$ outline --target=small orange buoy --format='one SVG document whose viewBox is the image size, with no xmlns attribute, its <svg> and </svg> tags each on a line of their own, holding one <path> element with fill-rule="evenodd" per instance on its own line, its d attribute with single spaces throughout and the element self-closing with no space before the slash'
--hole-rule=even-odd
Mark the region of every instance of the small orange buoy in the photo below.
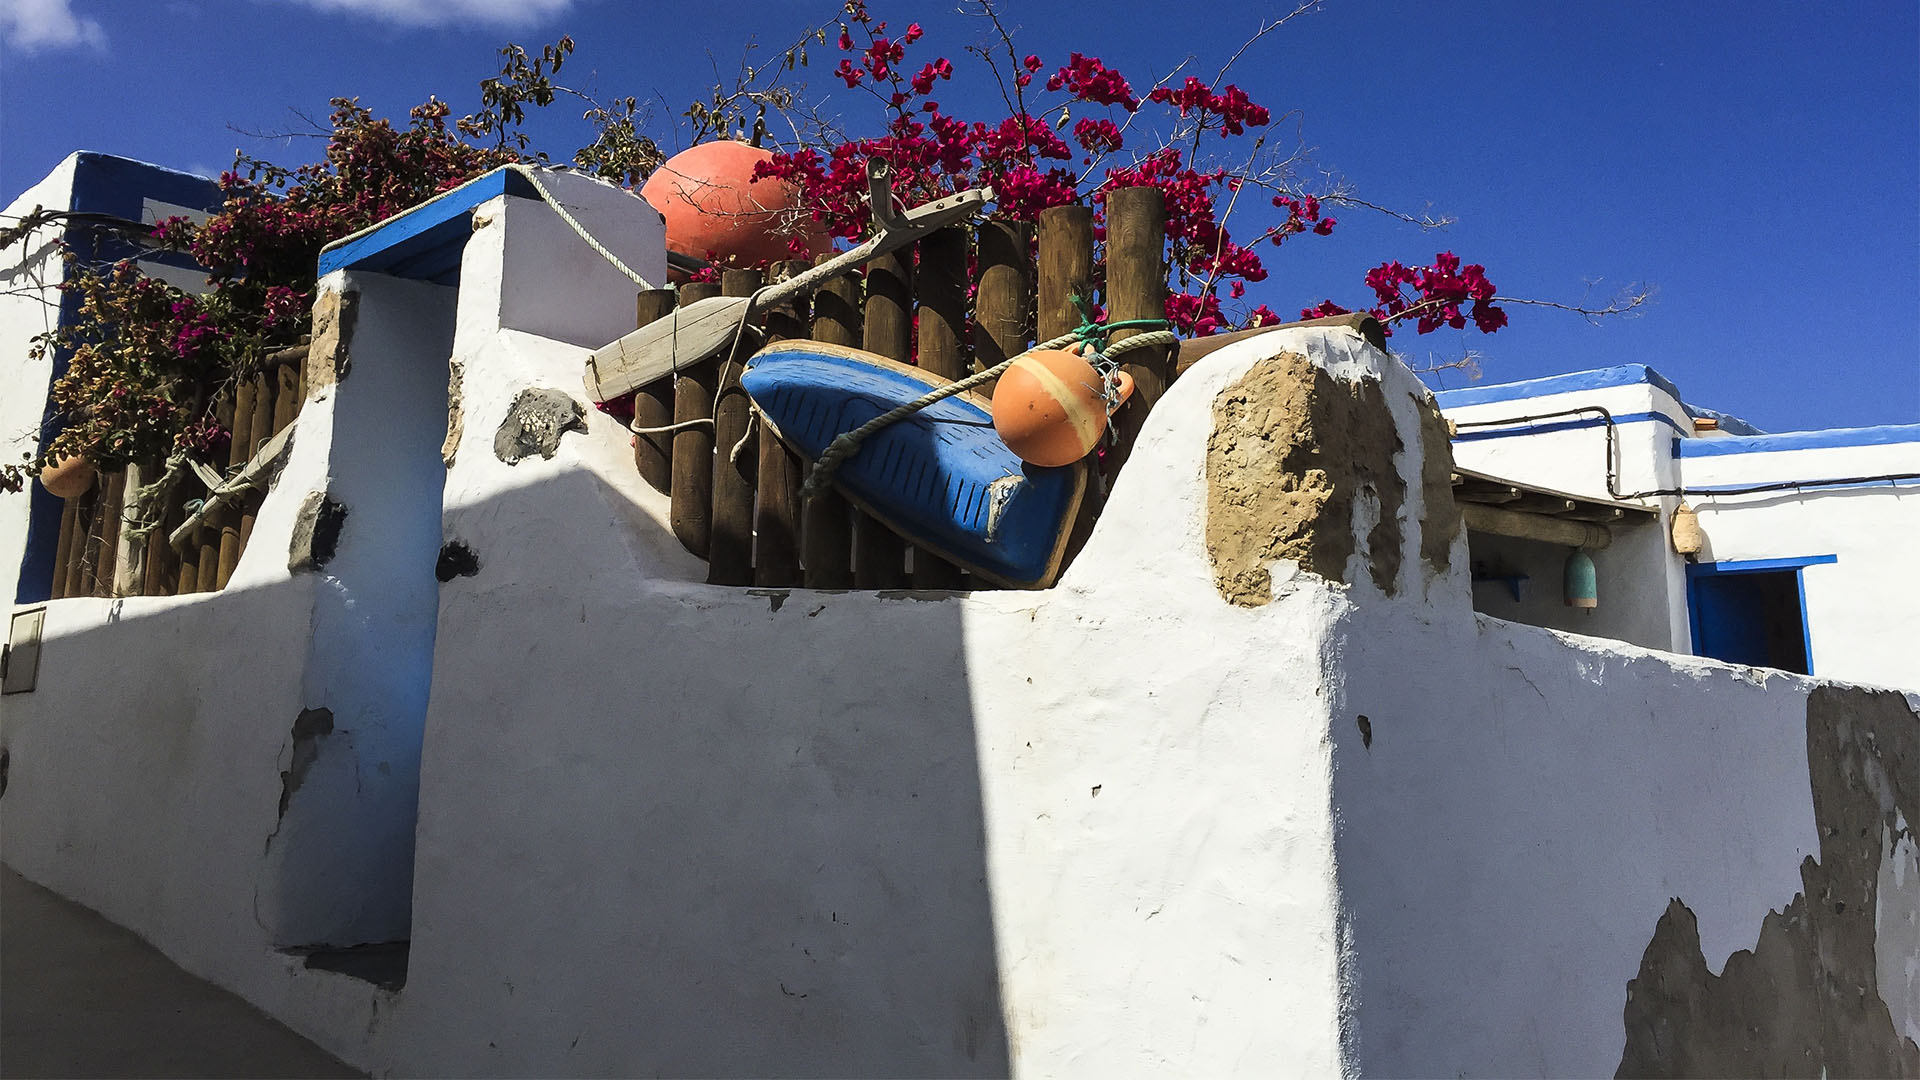
<svg viewBox="0 0 1920 1080">
<path fill-rule="evenodd" d="M 699 144 L 673 156 L 652 174 L 641 188 L 641 195 L 664 216 L 668 250 L 699 258 L 716 257 L 722 264 L 750 266 L 791 258 L 788 229 L 798 222 L 799 188 L 790 182 L 773 178 L 753 181 L 753 167 L 772 158 L 771 152 L 739 141 L 723 140 Z M 798 234 L 810 253 L 825 251 L 828 245 L 818 226 L 807 220 Z"/>
<path fill-rule="evenodd" d="M 75 455 L 64 458 L 45 467 L 39 477 L 42 486 L 51 494 L 63 499 L 72 499 L 84 494 L 91 488 L 96 477 L 96 470 L 83 456 Z"/>
<path fill-rule="evenodd" d="M 993 391 L 992 415 L 995 428 L 1008 447 L 1022 460 L 1039 466 L 1064 466 L 1079 461 L 1095 448 L 1106 429 L 1109 411 L 1102 377 L 1082 354 L 1063 350 L 1041 350 L 1021 356 L 1000 377 Z M 1133 392 L 1133 379 L 1123 371 L 1117 374 L 1115 408 Z"/>
</svg>

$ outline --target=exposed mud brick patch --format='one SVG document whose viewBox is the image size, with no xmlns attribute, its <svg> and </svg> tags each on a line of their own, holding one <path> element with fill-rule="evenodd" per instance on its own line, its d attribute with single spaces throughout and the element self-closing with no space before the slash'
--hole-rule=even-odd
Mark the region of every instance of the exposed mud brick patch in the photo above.
<svg viewBox="0 0 1920 1080">
<path fill-rule="evenodd" d="M 351 370 L 351 339 L 357 320 L 359 293 L 320 291 L 314 306 L 312 338 L 306 369 L 307 394 L 311 396 L 346 378 Z"/>
<path fill-rule="evenodd" d="M 1445 419 L 1431 400 L 1417 400 L 1420 412 L 1420 434 L 1422 454 L 1421 484 L 1423 509 L 1421 524 L 1421 557 L 1432 573 L 1443 573 L 1449 568 L 1453 545 L 1462 526 L 1461 514 L 1453 494 L 1451 440 Z"/>
<path fill-rule="evenodd" d="M 496 433 L 493 449 L 500 460 L 511 465 L 536 454 L 550 460 L 557 451 L 562 435 L 568 431 L 586 432 L 585 407 L 565 392 L 549 388 L 530 388 L 520 392 Z"/>
<path fill-rule="evenodd" d="M 334 556 L 348 512 L 346 507 L 324 492 L 310 492 L 298 512 L 291 539 L 288 565 L 290 573 L 320 569 Z"/>
<path fill-rule="evenodd" d="M 1764 917 L 1756 949 L 1732 953 L 1719 977 L 1707 970 L 1693 913 L 1676 898 L 1657 922 L 1638 974 L 1627 986 L 1626 1043 L 1618 1076 L 1920 1076 L 1920 1046 L 1908 1035 L 1916 1008 L 1907 917 L 1920 897 L 1920 853 L 1912 831 L 1920 813 L 1920 720 L 1897 692 L 1822 686 L 1808 697 L 1807 740 L 1820 857 L 1802 862 L 1803 891 L 1783 908 Z"/>
<path fill-rule="evenodd" d="M 463 389 L 464 365 L 458 358 L 450 361 L 448 396 L 447 430 L 441 452 L 444 465 L 449 469 L 453 466 L 464 429 Z"/>
<path fill-rule="evenodd" d="M 1253 608 L 1271 599 L 1270 563 L 1285 558 L 1330 581 L 1345 581 L 1347 565 L 1356 548 L 1356 513 L 1363 505 L 1371 524 L 1366 533 L 1369 575 L 1384 592 L 1395 592 L 1401 560 L 1401 511 L 1407 492 L 1393 460 L 1403 447 L 1377 380 L 1340 381 L 1299 353 L 1284 352 L 1255 364 L 1243 379 L 1216 397 L 1206 465 L 1208 488 L 1206 543 L 1218 589 L 1228 602 Z"/>
</svg>

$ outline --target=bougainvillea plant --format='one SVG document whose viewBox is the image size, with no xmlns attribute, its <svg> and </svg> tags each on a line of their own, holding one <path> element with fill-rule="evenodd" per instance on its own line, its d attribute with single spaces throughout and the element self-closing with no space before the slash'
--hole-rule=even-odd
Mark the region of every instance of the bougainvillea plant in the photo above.
<svg viewBox="0 0 1920 1080">
<path fill-rule="evenodd" d="M 1275 115 L 1220 73 L 1211 80 L 1191 75 L 1139 85 L 1098 57 L 1076 52 L 1052 61 L 1017 49 L 989 0 L 980 5 L 998 41 L 965 50 L 996 84 L 1005 109 L 985 118 L 964 118 L 938 100 L 960 69 L 930 47 L 917 22 L 893 32 L 859 0 L 848 0 L 837 18 L 810 29 L 776 60 L 744 67 L 738 86 L 715 88 L 681 115 L 683 141 L 746 137 L 774 152 L 758 176 L 792 181 L 802 193 L 798 212 L 848 242 L 868 228 L 866 159 L 882 156 L 894 167 L 896 195 L 910 205 L 980 184 L 993 185 L 998 216 L 1028 222 L 1050 207 L 1078 201 L 1093 207 L 1098 242 L 1108 193 L 1120 187 L 1153 186 L 1166 196 L 1171 324 L 1188 336 L 1283 321 L 1267 305 L 1245 306 L 1248 285 L 1266 280 L 1265 255 L 1297 237 L 1331 235 L 1337 206 L 1369 207 L 1340 185 L 1311 191 L 1268 145 Z M 604 106 L 553 81 L 575 46 L 564 38 L 536 54 L 508 44 L 500 74 L 481 83 L 482 110 L 449 124 L 450 107 L 431 99 L 398 128 L 350 99 L 335 99 L 322 160 L 290 169 L 244 155 L 219 179 L 225 206 L 200 226 L 175 218 L 154 230 L 158 244 L 189 253 L 210 271 L 208 292 L 193 296 L 142 275 L 131 261 L 105 267 L 73 266 L 63 288 L 80 296 L 79 320 L 36 339 L 35 349 L 63 351 L 69 366 L 51 390 L 60 427 L 27 469 L 78 454 L 105 468 L 184 453 L 221 464 L 227 434 L 215 418 L 221 389 L 305 332 L 319 248 L 507 162 L 549 161 L 520 127 L 528 113 L 565 93 L 587 100 L 595 139 L 573 156 L 575 166 L 633 187 L 664 158 L 632 97 Z M 1365 277 L 1383 322 L 1410 321 L 1422 335 L 1443 326 L 1496 332 L 1508 319 L 1483 268 L 1443 251 L 1424 267 L 1385 261 Z M 816 44 L 835 50 L 834 84 L 872 96 L 878 124 L 865 136 L 840 133 L 858 118 L 824 116 L 790 80 Z M 1310 3 L 1263 24 L 1253 41 L 1312 7 Z M 18 490 L 26 469 L 6 465 L 0 484 Z M 1307 317 L 1348 311 L 1330 300 L 1300 311 Z"/>
</svg>

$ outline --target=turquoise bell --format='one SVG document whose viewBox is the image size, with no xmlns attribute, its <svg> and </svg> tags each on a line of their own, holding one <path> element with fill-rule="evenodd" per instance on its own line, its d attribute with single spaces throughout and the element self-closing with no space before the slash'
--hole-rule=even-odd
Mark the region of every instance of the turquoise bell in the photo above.
<svg viewBox="0 0 1920 1080">
<path fill-rule="evenodd" d="M 1594 562 L 1584 550 L 1575 548 L 1566 559 L 1564 574 L 1564 598 L 1567 606 L 1585 609 L 1597 608 L 1597 575 Z"/>
</svg>

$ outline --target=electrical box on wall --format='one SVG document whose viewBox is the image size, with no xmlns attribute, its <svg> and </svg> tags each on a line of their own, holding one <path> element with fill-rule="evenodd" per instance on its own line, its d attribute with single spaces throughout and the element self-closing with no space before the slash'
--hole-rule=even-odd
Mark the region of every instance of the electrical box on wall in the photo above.
<svg viewBox="0 0 1920 1080">
<path fill-rule="evenodd" d="M 9 635 L 0 659 L 0 693 L 11 694 L 32 691 L 36 684 L 45 612 L 44 606 L 14 613 L 11 620 Z"/>
</svg>

